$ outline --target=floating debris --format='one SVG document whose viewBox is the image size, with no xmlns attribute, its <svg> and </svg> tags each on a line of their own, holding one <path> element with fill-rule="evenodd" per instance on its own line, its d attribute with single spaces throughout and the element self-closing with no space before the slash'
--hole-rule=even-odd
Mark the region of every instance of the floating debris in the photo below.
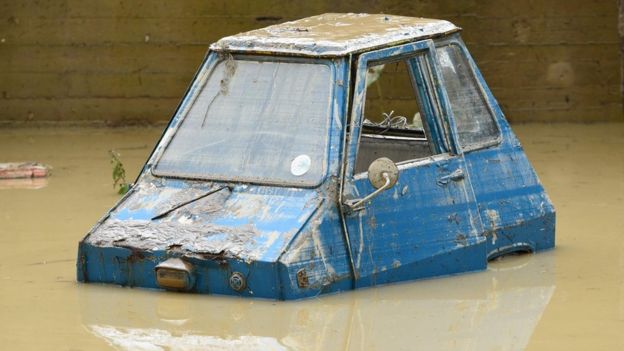
<svg viewBox="0 0 624 351">
<path fill-rule="evenodd" d="M 33 178 L 43 178 L 48 177 L 51 173 L 51 167 L 37 162 L 16 162 L 12 163 L 0 163 L 0 179 L 10 179 Z"/>
</svg>

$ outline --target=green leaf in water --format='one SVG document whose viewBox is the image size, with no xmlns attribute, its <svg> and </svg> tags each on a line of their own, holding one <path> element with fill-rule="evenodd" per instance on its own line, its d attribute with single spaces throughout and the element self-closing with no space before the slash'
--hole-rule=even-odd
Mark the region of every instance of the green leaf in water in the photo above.
<svg viewBox="0 0 624 351">
<path fill-rule="evenodd" d="M 121 160 L 120 155 L 117 151 L 113 150 L 109 150 L 109 154 L 111 158 L 110 161 L 113 167 L 112 173 L 113 185 L 113 189 L 118 188 L 117 192 L 122 195 L 128 192 L 130 185 L 126 180 L 126 172 L 123 164 Z"/>
</svg>

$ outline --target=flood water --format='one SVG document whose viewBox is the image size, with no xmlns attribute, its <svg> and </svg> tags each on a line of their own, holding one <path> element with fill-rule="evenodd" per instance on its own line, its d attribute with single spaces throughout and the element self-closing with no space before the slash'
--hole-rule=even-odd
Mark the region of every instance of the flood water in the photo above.
<svg viewBox="0 0 624 351">
<path fill-rule="evenodd" d="M 93 284 L 80 284 L 75 281 L 75 260 L 78 241 L 120 196 L 113 192 L 108 149 L 117 149 L 132 181 L 162 131 L 158 128 L 136 129 L 0 129 L 0 162 L 33 160 L 53 165 L 53 176 L 42 182 L 0 182 L 0 349 L 33 350 L 220 350 L 598 350 L 624 350 L 624 124 L 600 125 L 519 125 L 514 127 L 557 210 L 557 249 L 545 253 L 512 257 L 490 263 L 487 271 L 459 276 L 391 285 L 294 302 L 284 302 L 172 293 Z"/>
</svg>

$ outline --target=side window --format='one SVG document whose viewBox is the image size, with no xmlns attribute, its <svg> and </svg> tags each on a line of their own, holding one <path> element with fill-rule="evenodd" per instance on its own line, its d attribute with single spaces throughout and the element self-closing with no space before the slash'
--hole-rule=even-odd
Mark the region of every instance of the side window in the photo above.
<svg viewBox="0 0 624 351">
<path fill-rule="evenodd" d="M 424 65 L 424 57 L 413 57 L 405 59 L 383 62 L 373 62 L 367 68 L 365 100 L 362 118 L 363 122 L 355 167 L 355 173 L 365 172 L 373 161 L 380 157 L 387 157 L 398 162 L 431 156 L 435 149 L 430 143 L 426 133 L 427 127 L 423 122 L 427 110 L 421 101 L 417 88 L 417 81 L 412 69 Z"/>
<path fill-rule="evenodd" d="M 440 69 L 457 127 L 459 143 L 463 149 L 471 149 L 498 139 L 499 131 L 491 111 L 487 104 L 486 98 L 481 90 L 465 56 L 460 47 L 454 44 L 450 44 L 436 49 Z"/>
</svg>

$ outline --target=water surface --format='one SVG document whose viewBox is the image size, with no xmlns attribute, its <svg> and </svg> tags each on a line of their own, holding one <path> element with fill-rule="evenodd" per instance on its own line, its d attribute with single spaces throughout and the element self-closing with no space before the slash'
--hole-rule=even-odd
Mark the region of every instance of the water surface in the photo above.
<svg viewBox="0 0 624 351">
<path fill-rule="evenodd" d="M 130 179 L 134 179 L 162 130 L 158 129 L 0 129 L 0 162 L 33 160 L 53 165 L 53 176 L 46 181 L 0 182 L 0 303 L 0 349 L 39 350 L 200 350 L 221 349 L 244 350 L 524 350 L 624 350 L 624 141 L 624 125 L 522 125 L 514 127 L 557 209 L 557 249 L 546 253 L 513 257 L 490 263 L 488 270 L 483 272 L 361 290 L 295 302 L 282 302 L 172 293 L 93 284 L 80 284 L 75 281 L 75 261 L 77 242 L 119 197 L 112 189 L 111 170 L 107 149 L 119 150 Z"/>
</svg>

